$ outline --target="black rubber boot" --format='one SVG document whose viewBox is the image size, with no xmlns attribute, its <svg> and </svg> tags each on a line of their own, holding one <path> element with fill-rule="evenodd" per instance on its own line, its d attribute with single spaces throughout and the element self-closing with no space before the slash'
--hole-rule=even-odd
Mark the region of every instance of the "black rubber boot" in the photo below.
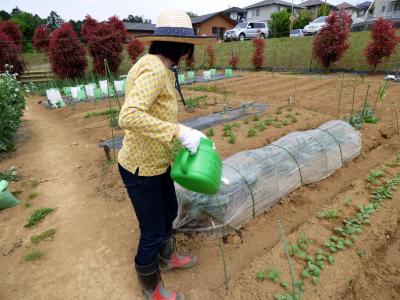
<svg viewBox="0 0 400 300">
<path fill-rule="evenodd" d="M 140 266 L 135 264 L 137 274 L 142 290 L 142 294 L 146 300 L 151 300 L 155 299 L 162 300 L 182 300 L 184 299 L 183 295 L 172 291 L 170 291 L 164 288 L 162 283 L 161 278 L 158 262 L 157 261 L 147 266 Z"/>
</svg>

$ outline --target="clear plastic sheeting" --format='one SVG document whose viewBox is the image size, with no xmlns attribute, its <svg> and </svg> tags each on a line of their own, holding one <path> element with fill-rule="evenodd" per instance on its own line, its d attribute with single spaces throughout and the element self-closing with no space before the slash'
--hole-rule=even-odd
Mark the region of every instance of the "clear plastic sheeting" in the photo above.
<svg viewBox="0 0 400 300">
<path fill-rule="evenodd" d="M 219 235 L 224 235 L 238 229 L 248 221 L 269 208 L 283 197 L 303 185 L 319 181 L 331 175 L 346 162 L 358 156 L 361 151 L 361 138 L 359 133 L 350 125 L 343 121 L 337 120 L 324 123 L 317 129 L 301 132 L 293 132 L 267 146 L 258 149 L 239 152 L 223 161 L 222 177 L 229 181 L 221 186 L 220 192 L 216 195 L 207 195 L 191 192 L 175 184 L 179 203 L 179 212 L 173 226 L 179 231 L 186 232 L 206 232 L 214 230 L 212 219 Z"/>
</svg>

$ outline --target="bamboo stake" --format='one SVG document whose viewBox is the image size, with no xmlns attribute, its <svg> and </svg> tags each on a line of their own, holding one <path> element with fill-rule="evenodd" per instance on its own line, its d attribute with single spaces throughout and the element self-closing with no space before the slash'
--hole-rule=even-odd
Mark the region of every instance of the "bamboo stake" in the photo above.
<svg viewBox="0 0 400 300">
<path fill-rule="evenodd" d="M 355 95 L 356 86 L 354 84 L 353 93 L 352 105 L 351 112 L 351 116 L 350 120 L 352 120 L 354 111 Z"/>
<path fill-rule="evenodd" d="M 367 89 L 366 94 L 362 110 L 362 114 L 364 117 L 367 102 L 368 98 L 368 94 L 370 86 L 369 84 L 367 87 Z"/>
<path fill-rule="evenodd" d="M 341 84 L 339 97 L 337 111 L 337 117 L 339 117 L 340 106 L 341 102 L 343 88 L 344 78 L 344 72 L 342 72 L 342 75 Z"/>
<path fill-rule="evenodd" d="M 297 64 L 296 71 L 295 80 L 294 95 L 293 100 L 293 104 L 296 105 L 296 93 L 297 87 L 298 71 L 298 66 Z"/>
<path fill-rule="evenodd" d="M 225 289 L 228 290 L 228 278 L 226 262 L 224 253 L 223 246 L 221 242 L 220 238 L 217 238 L 222 259 L 224 271 L 224 281 Z M 212 225 L 215 233 L 215 228 L 216 230 L 215 224 L 213 218 L 211 218 Z"/>
<path fill-rule="evenodd" d="M 292 295 L 293 299 L 296 299 L 295 294 L 296 296 L 295 278 L 294 271 L 290 257 L 288 250 L 287 243 L 285 238 L 285 234 L 283 226 L 280 219 L 278 222 L 280 231 L 281 239 L 284 249 L 288 262 L 289 269 L 292 283 Z"/>
</svg>

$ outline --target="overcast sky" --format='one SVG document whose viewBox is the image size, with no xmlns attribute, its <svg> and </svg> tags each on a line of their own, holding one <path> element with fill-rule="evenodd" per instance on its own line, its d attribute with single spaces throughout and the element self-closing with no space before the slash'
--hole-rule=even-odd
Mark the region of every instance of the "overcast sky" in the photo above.
<svg viewBox="0 0 400 300">
<path fill-rule="evenodd" d="M 226 9 L 230 6 L 244 7 L 259 2 L 256 0 L 194 0 L 190 1 L 186 0 L 94 0 L 0 0 L 0 9 L 10 12 L 13 8 L 17 6 L 22 10 L 37 14 L 43 18 L 48 16 L 51 10 L 55 11 L 65 20 L 73 19 L 75 20 L 82 19 L 88 14 L 99 20 L 103 20 L 113 15 L 118 15 L 121 19 L 126 17 L 130 14 L 143 16 L 150 19 L 155 23 L 160 12 L 167 8 L 178 8 L 187 11 L 191 11 L 200 15 L 218 11 Z M 333 4 L 339 4 L 344 0 L 327 0 Z M 364 0 L 348 0 L 347 2 L 354 4 L 362 2 Z M 295 3 L 300 3 L 300 0 L 294 0 Z M 286 1 L 291 2 L 291 0 Z"/>
</svg>

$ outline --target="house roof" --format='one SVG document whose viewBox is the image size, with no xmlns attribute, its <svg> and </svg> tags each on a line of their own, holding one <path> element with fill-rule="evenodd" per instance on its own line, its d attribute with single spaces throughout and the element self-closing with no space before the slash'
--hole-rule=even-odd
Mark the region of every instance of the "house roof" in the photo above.
<svg viewBox="0 0 400 300">
<path fill-rule="evenodd" d="M 338 5 L 337 6 L 338 9 L 356 9 L 357 7 L 346 2 L 344 2 Z"/>
<path fill-rule="evenodd" d="M 237 7 L 233 7 L 229 8 L 225 10 L 221 11 L 224 13 L 239 12 L 245 12 L 245 10 L 241 8 Z"/>
<path fill-rule="evenodd" d="M 291 7 L 292 5 L 293 4 L 285 1 L 279 0 L 264 0 L 266 1 L 261 1 L 249 6 L 245 7 L 245 9 L 247 9 L 259 7 L 271 5 L 276 4 L 284 6 L 288 6 Z M 302 8 L 301 6 L 294 4 L 293 7 L 296 8 Z"/>
<path fill-rule="evenodd" d="M 197 24 L 202 23 L 214 17 L 215 16 L 219 15 L 231 21 L 233 22 L 231 23 L 236 23 L 235 21 L 230 18 L 226 16 L 225 16 L 223 12 L 214 12 L 216 13 L 212 13 L 204 15 L 191 18 L 193 26 L 195 24 Z"/>
<path fill-rule="evenodd" d="M 373 3 L 370 1 L 366 1 L 361 3 L 357 5 L 356 6 L 356 7 L 361 9 L 365 8 L 369 8 L 369 6 Z"/>
<path fill-rule="evenodd" d="M 128 31 L 155 31 L 156 26 L 155 24 L 143 23 L 138 23 L 124 22 L 125 29 Z"/>
<path fill-rule="evenodd" d="M 316 0 L 309 0 L 307 1 L 306 1 L 300 4 L 301 7 L 305 7 L 318 6 L 324 5 L 325 3 L 325 2 L 324 1 Z M 331 7 L 336 7 L 336 6 L 327 2 L 326 2 L 326 4 L 330 6 Z"/>
</svg>

